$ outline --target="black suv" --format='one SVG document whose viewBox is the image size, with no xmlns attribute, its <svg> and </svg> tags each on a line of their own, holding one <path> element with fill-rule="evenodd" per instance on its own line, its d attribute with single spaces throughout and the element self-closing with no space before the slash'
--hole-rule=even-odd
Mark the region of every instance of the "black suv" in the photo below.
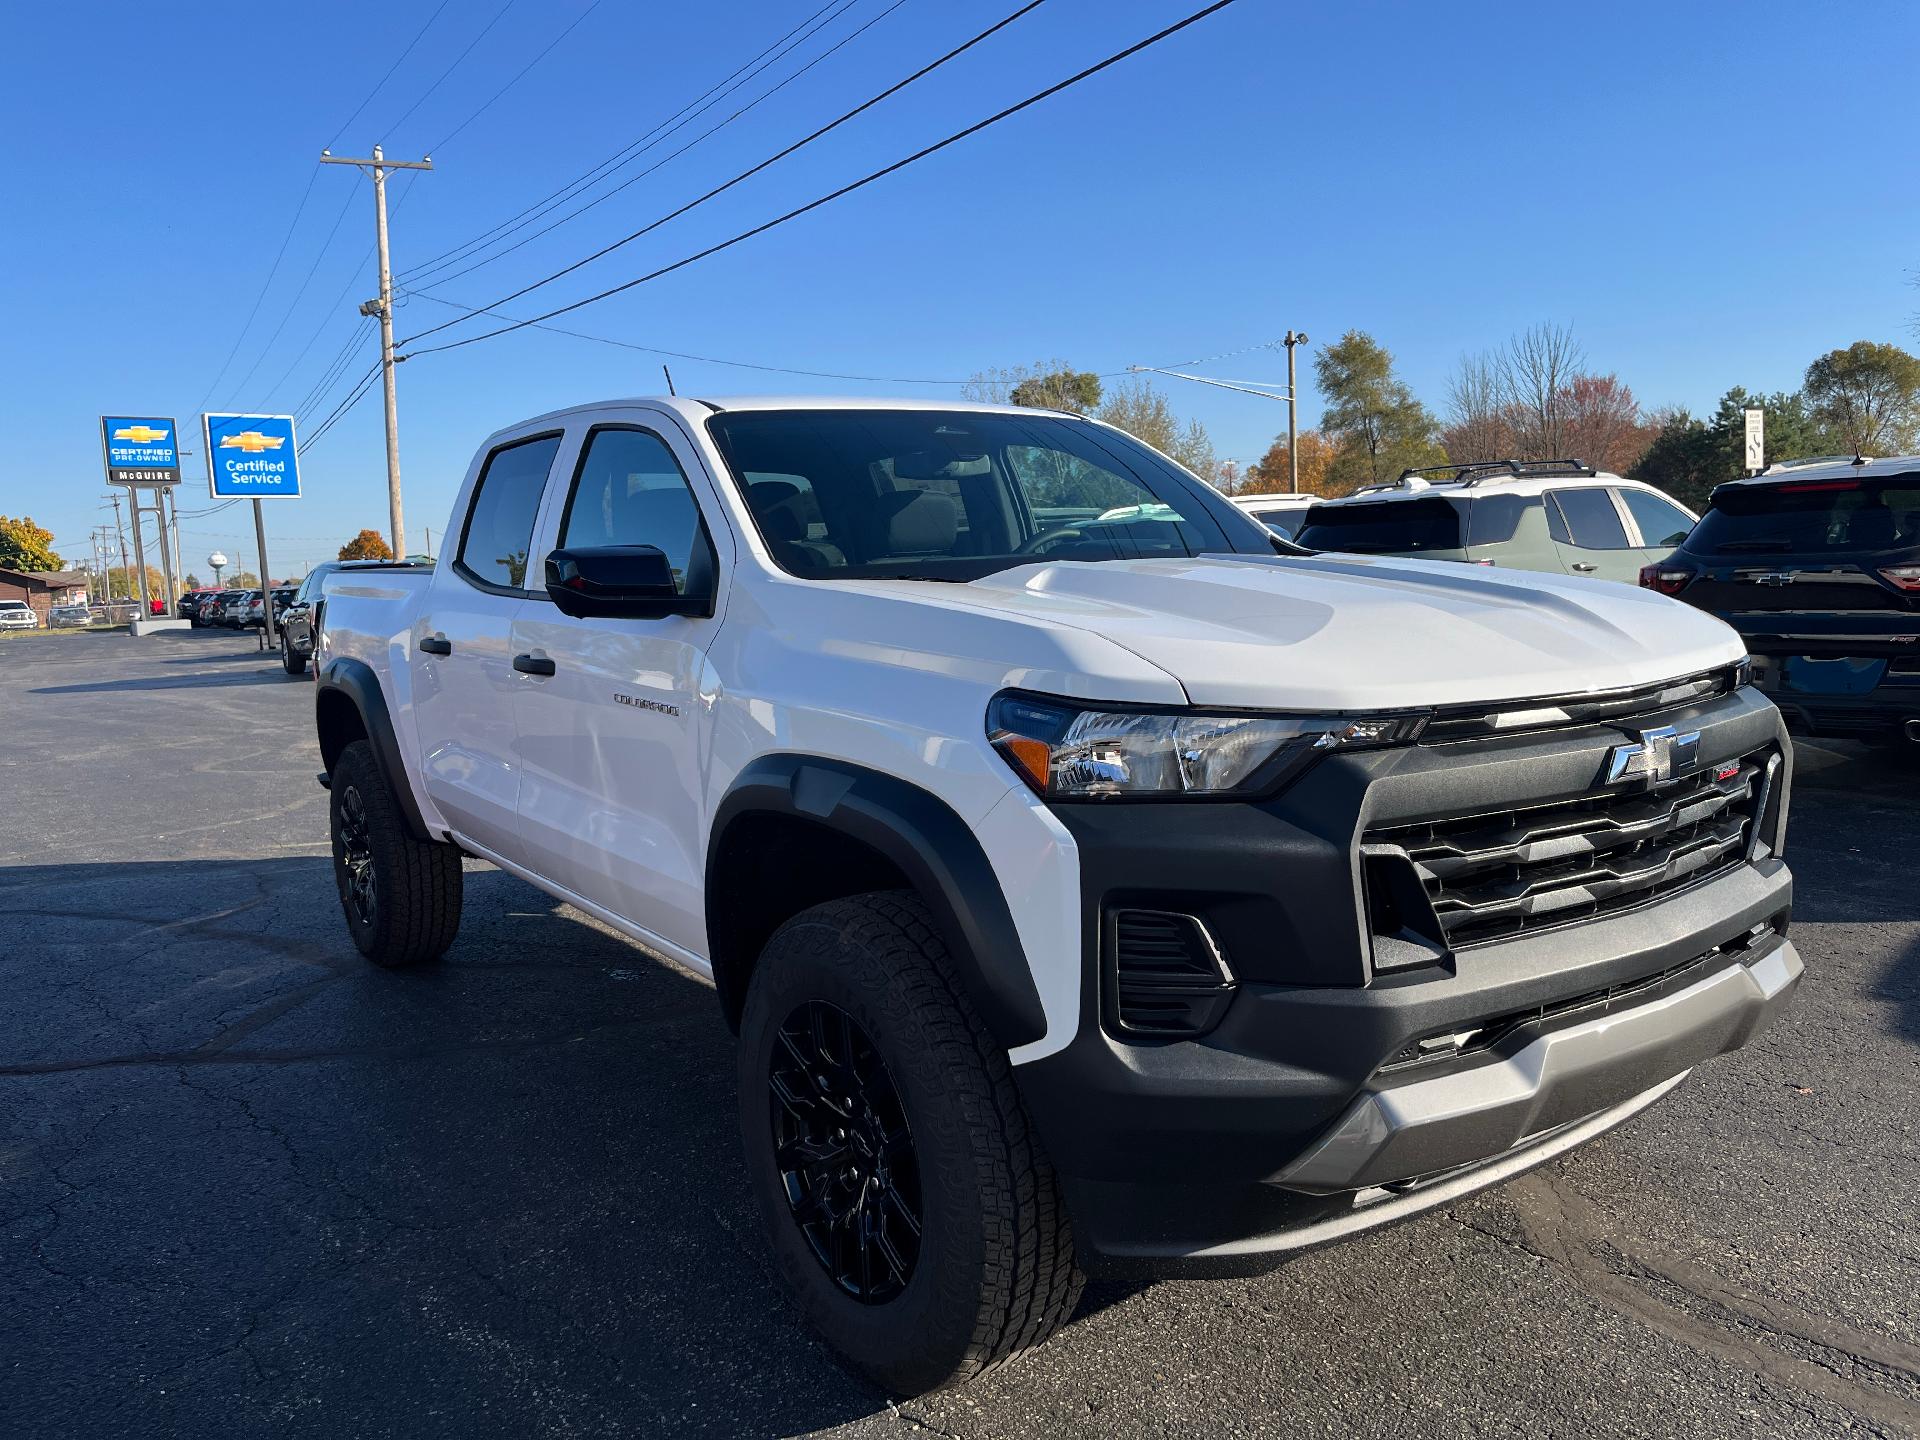
<svg viewBox="0 0 1920 1440">
<path fill-rule="evenodd" d="M 1920 457 L 1899 459 L 1831 460 L 1776 465 L 1760 476 L 1721 485 L 1713 491 L 1709 510 L 1673 555 L 1641 570 L 1641 584 L 1710 611 L 1740 631 L 1753 658 L 1755 681 L 1781 709 L 1792 727 L 1814 735 L 1852 737 L 1875 742 L 1920 742 Z"/>
</svg>

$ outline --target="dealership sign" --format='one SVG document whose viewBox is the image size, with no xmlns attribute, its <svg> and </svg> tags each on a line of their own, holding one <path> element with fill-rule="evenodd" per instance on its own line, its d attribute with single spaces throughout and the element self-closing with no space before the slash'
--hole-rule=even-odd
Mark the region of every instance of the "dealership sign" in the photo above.
<svg viewBox="0 0 1920 1440">
<path fill-rule="evenodd" d="M 297 498 L 300 493 L 293 416 L 206 414 L 203 419 L 211 494 L 216 498 Z"/>
<path fill-rule="evenodd" d="M 115 485 L 144 486 L 176 485 L 181 480 L 176 425 L 171 418 L 151 417 L 102 416 L 101 421 L 103 453 L 108 482 Z"/>
</svg>

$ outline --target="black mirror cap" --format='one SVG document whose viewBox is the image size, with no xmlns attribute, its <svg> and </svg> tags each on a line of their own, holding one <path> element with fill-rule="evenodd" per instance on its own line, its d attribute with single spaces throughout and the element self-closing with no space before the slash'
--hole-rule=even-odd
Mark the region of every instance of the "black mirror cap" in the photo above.
<svg viewBox="0 0 1920 1440">
<path fill-rule="evenodd" d="M 652 619 L 675 615 L 708 616 L 713 613 L 713 595 L 683 594 L 678 589 L 669 560 L 658 547 L 646 545 L 561 548 L 548 553 L 545 564 L 547 594 L 564 614 L 578 618 L 619 618 Z"/>
</svg>

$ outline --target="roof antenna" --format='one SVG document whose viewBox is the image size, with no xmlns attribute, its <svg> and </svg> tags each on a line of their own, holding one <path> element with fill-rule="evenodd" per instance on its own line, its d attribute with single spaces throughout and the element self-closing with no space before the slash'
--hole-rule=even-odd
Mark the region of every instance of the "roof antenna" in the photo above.
<svg viewBox="0 0 1920 1440">
<path fill-rule="evenodd" d="M 663 363 L 662 368 L 666 381 L 670 396 L 677 396 L 670 370 L 668 366 Z"/>
</svg>

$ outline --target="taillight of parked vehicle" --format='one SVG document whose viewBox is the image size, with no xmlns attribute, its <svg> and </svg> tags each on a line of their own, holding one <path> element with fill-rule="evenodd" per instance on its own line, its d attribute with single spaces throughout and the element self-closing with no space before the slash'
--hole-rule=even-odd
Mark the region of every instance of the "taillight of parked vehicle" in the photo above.
<svg viewBox="0 0 1920 1440">
<path fill-rule="evenodd" d="M 1666 595 L 1678 595 L 1694 577 L 1694 572 L 1661 564 L 1653 564 L 1641 568 L 1639 575 L 1639 585 Z"/>
<path fill-rule="evenodd" d="M 1884 568 L 1879 571 L 1880 575 L 1902 591 L 1913 592 L 1920 592 L 1920 565 L 1903 565 Z"/>
</svg>

